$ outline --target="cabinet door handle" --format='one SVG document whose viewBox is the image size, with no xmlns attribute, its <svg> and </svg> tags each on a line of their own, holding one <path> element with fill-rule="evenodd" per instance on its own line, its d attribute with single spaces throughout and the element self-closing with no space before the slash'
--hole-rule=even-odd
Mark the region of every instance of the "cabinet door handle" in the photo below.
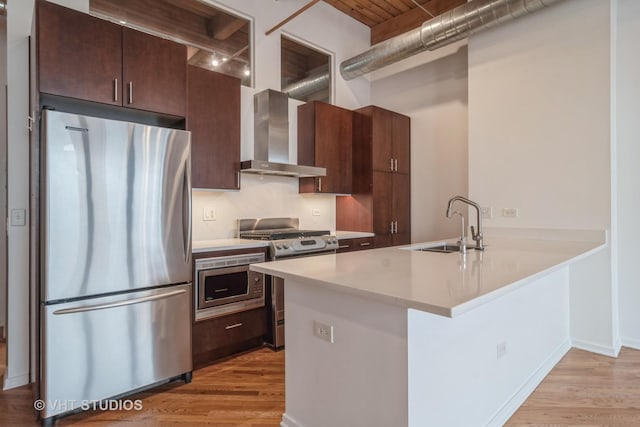
<svg viewBox="0 0 640 427">
<path fill-rule="evenodd" d="M 133 84 L 134 83 L 130 82 L 128 84 L 128 103 L 131 104 L 132 104 L 133 100 Z"/>
<path fill-rule="evenodd" d="M 372 244 L 369 242 L 364 242 L 360 243 L 361 248 L 362 247 L 369 246 Z"/>
<path fill-rule="evenodd" d="M 394 234 L 397 234 L 398 230 L 398 228 L 397 221 L 394 221 Z"/>
<path fill-rule="evenodd" d="M 394 159 L 394 171 L 396 171 L 397 173 L 398 169 L 398 160 L 396 159 Z"/>
<path fill-rule="evenodd" d="M 322 178 L 318 178 L 318 192 L 322 192 Z"/>
<path fill-rule="evenodd" d="M 392 158 L 390 158 L 390 169 L 393 173 L 394 169 L 394 159 Z"/>
<path fill-rule="evenodd" d="M 118 100 L 118 80 L 116 77 L 114 80 L 114 102 L 117 102 Z"/>
<path fill-rule="evenodd" d="M 236 328 L 243 326 L 243 323 L 239 322 L 234 324 L 226 326 L 225 325 L 225 330 L 228 330 Z"/>
<path fill-rule="evenodd" d="M 394 223 L 395 222 L 391 221 L 390 226 L 390 234 L 393 234 L 394 230 Z"/>
<path fill-rule="evenodd" d="M 236 185 L 239 190 L 240 188 L 240 173 L 238 170 L 236 173 L 236 181 L 237 185 Z"/>
</svg>

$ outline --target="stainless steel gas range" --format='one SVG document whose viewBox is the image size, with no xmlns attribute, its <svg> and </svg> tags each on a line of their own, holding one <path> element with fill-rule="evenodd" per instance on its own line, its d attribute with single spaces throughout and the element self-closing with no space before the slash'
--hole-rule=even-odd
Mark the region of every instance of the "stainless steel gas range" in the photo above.
<svg viewBox="0 0 640 427">
<path fill-rule="evenodd" d="M 270 241 L 269 252 L 269 260 L 275 260 L 289 258 L 322 255 L 330 253 L 335 253 L 338 248 L 338 239 L 327 230 L 299 230 L 299 218 L 260 218 L 258 219 L 238 219 L 238 225 L 239 237 L 244 239 L 265 240 Z M 265 276 L 266 296 L 266 304 L 268 312 L 269 326 L 266 342 L 275 349 L 280 349 L 284 347 L 284 281 L 279 277 Z"/>
</svg>

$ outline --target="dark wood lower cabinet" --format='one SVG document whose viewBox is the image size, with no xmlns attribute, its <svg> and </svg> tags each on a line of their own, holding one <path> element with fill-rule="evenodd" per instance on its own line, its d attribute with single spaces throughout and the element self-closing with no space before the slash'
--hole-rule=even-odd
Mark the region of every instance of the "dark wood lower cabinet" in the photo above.
<svg viewBox="0 0 640 427">
<path fill-rule="evenodd" d="M 263 345 L 263 340 L 266 333 L 267 320 L 265 307 L 200 321 L 194 323 L 192 331 L 193 364 L 195 369 L 205 366 L 218 359 L 243 351 Z"/>
<path fill-rule="evenodd" d="M 343 239 L 339 240 L 339 247 L 337 251 L 339 253 L 356 251 L 370 249 L 374 247 L 374 237 L 362 237 L 364 238 L 359 238 Z"/>
</svg>

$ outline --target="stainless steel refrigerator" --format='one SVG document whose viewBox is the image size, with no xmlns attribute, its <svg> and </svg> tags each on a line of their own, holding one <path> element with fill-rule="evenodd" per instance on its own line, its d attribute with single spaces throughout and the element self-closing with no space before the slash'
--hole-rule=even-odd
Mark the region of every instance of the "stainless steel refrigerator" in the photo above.
<svg viewBox="0 0 640 427">
<path fill-rule="evenodd" d="M 88 402 L 110 399 L 174 378 L 190 381 L 192 368 L 191 341 L 191 239 L 190 132 L 44 110 L 43 114 L 42 133 L 40 340 L 40 396 L 45 406 L 39 415 L 49 424 L 61 415 L 92 407 Z"/>
</svg>

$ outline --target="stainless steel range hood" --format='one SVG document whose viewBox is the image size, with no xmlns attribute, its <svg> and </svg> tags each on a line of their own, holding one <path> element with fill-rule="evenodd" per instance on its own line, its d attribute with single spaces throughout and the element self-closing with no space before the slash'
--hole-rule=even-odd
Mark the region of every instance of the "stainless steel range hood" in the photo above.
<svg viewBox="0 0 640 427">
<path fill-rule="evenodd" d="M 289 163 L 289 134 L 288 111 L 288 96 L 284 93 L 268 89 L 254 95 L 254 160 L 241 161 L 241 168 L 242 172 L 250 173 L 300 177 L 326 176 L 326 169 L 321 167 L 306 166 Z"/>
</svg>

